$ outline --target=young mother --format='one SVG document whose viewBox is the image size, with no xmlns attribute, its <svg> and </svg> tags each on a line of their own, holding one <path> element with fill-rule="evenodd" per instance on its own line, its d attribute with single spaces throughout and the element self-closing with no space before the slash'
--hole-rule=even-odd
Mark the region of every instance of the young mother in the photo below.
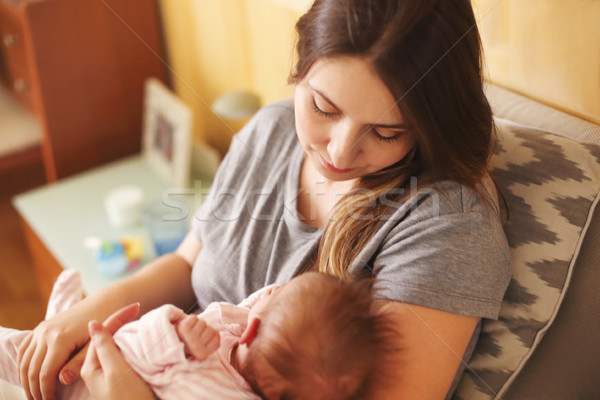
<svg viewBox="0 0 600 400">
<path fill-rule="evenodd" d="M 87 322 L 91 319 L 101 320 L 127 303 L 140 302 L 143 312 L 169 302 L 188 309 L 197 303 L 202 308 L 215 299 L 236 302 L 269 283 L 284 282 L 305 270 L 318 269 L 339 276 L 375 276 L 388 309 L 396 316 L 400 354 L 393 367 L 399 377 L 374 398 L 442 399 L 449 393 L 473 347 L 480 318 L 496 318 L 510 275 L 508 248 L 499 219 L 497 196 L 487 172 L 494 139 L 491 111 L 482 90 L 480 40 L 469 0 L 318 0 L 298 22 L 298 62 L 290 80 L 296 85 L 294 101 L 278 103 L 262 109 L 236 137 L 217 175 L 211 195 L 196 216 L 190 233 L 175 253 L 160 258 L 133 276 L 92 295 L 70 310 L 38 326 L 21 350 L 20 375 L 31 399 L 52 398 L 57 376 L 64 382 L 79 374 L 80 357 L 63 366 L 73 351 L 84 346 L 88 339 Z M 114 373 L 102 375 L 102 369 L 94 369 L 102 378 L 86 372 L 86 382 L 106 382 L 106 386 L 90 384 L 99 397 L 110 387 L 109 396 L 119 397 L 119 390 Z M 106 371 L 123 362 L 116 355 L 101 364 Z"/>
</svg>

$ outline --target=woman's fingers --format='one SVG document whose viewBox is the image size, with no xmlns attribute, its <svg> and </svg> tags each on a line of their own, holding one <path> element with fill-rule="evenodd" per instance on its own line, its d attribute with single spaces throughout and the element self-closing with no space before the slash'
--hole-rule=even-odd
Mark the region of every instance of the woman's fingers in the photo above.
<svg viewBox="0 0 600 400">
<path fill-rule="evenodd" d="M 17 359 L 21 384 L 28 398 L 38 400 L 54 399 L 57 378 L 64 384 L 68 384 L 76 380 L 80 375 L 80 370 L 85 358 L 87 346 L 81 350 L 67 362 L 69 355 L 75 348 L 70 346 L 72 342 L 68 340 L 73 336 L 73 332 L 65 333 L 64 327 L 59 329 L 45 321 L 40 324 L 32 333 L 27 336 L 17 351 Z M 117 311 L 106 320 L 105 324 L 110 334 L 116 332 L 121 326 L 135 318 L 139 311 L 139 304 L 132 304 Z M 81 340 L 80 345 L 85 344 L 85 340 Z"/>
<path fill-rule="evenodd" d="M 59 375 L 59 379 L 63 385 L 67 385 L 75 381 L 80 375 L 80 371 L 85 359 L 89 346 L 89 341 L 85 346 L 74 355 L 61 369 Z"/>
<path fill-rule="evenodd" d="M 103 324 L 111 335 L 115 333 L 119 328 L 125 324 L 134 320 L 139 312 L 140 308 L 140 303 L 133 303 L 122 308 L 118 310 L 106 319 Z"/>
<path fill-rule="evenodd" d="M 139 303 L 134 303 L 120 309 L 107 318 L 102 325 L 95 321 L 89 321 L 88 328 L 92 342 L 93 352 L 84 361 L 93 369 L 102 369 L 105 375 L 110 373 L 110 375 L 129 370 L 129 365 L 125 362 L 115 344 L 112 336 L 120 327 L 134 319 L 139 312 L 140 307 Z"/>
<path fill-rule="evenodd" d="M 28 399 L 33 399 L 32 398 L 29 382 L 29 371 L 31 360 L 33 356 L 35 349 L 35 343 L 31 343 L 35 340 L 31 336 L 26 346 L 22 345 L 19 351 L 19 372 L 20 382 Z"/>
<path fill-rule="evenodd" d="M 85 360 L 81 370 L 82 377 L 84 373 L 84 369 L 89 368 L 87 369 L 94 370 L 101 370 L 101 366 L 98 359 L 96 349 L 93 343 L 90 340 L 90 344 L 86 355 Z"/>
<path fill-rule="evenodd" d="M 112 337 L 107 328 L 92 320 L 89 325 L 89 329 L 96 352 L 96 355 L 99 363 L 108 379 L 114 378 L 118 378 L 123 374 L 127 372 L 130 368 L 121 355 Z"/>
<path fill-rule="evenodd" d="M 30 332 L 25 338 L 18 348 L 17 351 L 17 363 L 19 370 L 19 376 L 20 382 L 23 382 L 23 378 L 21 374 L 22 370 L 21 366 L 23 366 L 22 361 L 24 358 L 25 353 L 29 347 L 31 343 L 33 336 L 33 332 Z"/>
<path fill-rule="evenodd" d="M 54 399 L 58 369 L 68 354 L 68 350 L 63 346 L 60 345 L 61 341 L 57 336 L 48 335 L 43 326 L 40 333 L 32 333 L 21 345 L 18 350 L 19 375 L 21 384 L 25 392 L 26 396 L 30 399 Z M 48 341 L 48 337 L 54 337 L 54 340 Z M 53 344 L 49 347 L 47 343 Z"/>
<path fill-rule="evenodd" d="M 81 375 L 86 384 L 91 391 L 95 392 L 108 390 L 128 373 L 130 367 L 123 358 L 115 344 L 113 339 L 107 328 L 103 326 L 96 321 L 90 321 L 88 327 L 91 338 L 91 344 L 83 366 L 81 370 Z"/>
<path fill-rule="evenodd" d="M 17 349 L 17 365 L 21 366 L 21 361 L 32 340 L 33 336 L 33 332 L 29 332 L 24 339 Z"/>
<path fill-rule="evenodd" d="M 154 399 L 155 397 L 150 388 L 129 365 L 120 353 L 108 329 L 95 321 L 91 321 L 88 325 L 89 332 L 92 340 L 85 361 L 81 370 L 81 376 L 91 394 L 96 398 L 101 398 L 106 400 L 137 399 Z"/>
<path fill-rule="evenodd" d="M 81 376 L 86 385 L 89 389 L 103 387 L 105 386 L 103 371 L 97 355 L 97 350 L 93 340 L 90 340 L 89 346 L 81 370 Z M 88 324 L 88 328 L 91 337 L 92 327 L 97 324 L 99 325 L 97 321 L 90 321 Z"/>
<path fill-rule="evenodd" d="M 118 310 L 110 316 L 104 321 L 103 325 L 106 326 L 110 334 L 114 334 L 120 327 L 134 319 L 139 312 L 140 307 L 140 303 L 133 303 Z M 68 384 L 77 379 L 80 375 L 81 368 L 84 363 L 88 349 L 88 344 L 69 360 L 61 370 L 59 374 L 59 378 L 63 384 Z"/>
<path fill-rule="evenodd" d="M 65 350 L 58 342 L 56 345 L 49 347 L 45 350 L 44 359 L 41 366 L 39 377 L 40 391 L 44 400 L 49 399 L 54 399 L 55 395 L 57 375 L 60 368 L 60 364 L 56 364 L 56 360 L 65 358 Z"/>
<path fill-rule="evenodd" d="M 90 342 L 87 353 L 86 352 L 85 360 L 81 368 L 81 377 L 85 383 L 88 389 L 92 393 L 104 395 L 103 394 L 106 388 L 102 367 L 98 359 L 96 348 L 92 340 Z M 98 322 L 92 321 L 88 325 L 88 330 L 90 330 L 91 324 Z"/>
<path fill-rule="evenodd" d="M 36 345 L 32 355 L 30 359 L 29 366 L 27 373 L 26 379 L 28 383 L 28 397 L 32 396 L 33 399 L 40 400 L 42 399 L 42 394 L 40 384 L 40 375 L 43 362 L 46 354 L 47 348 L 45 343 L 41 342 Z M 26 357 L 29 352 L 29 350 L 26 354 Z"/>
</svg>

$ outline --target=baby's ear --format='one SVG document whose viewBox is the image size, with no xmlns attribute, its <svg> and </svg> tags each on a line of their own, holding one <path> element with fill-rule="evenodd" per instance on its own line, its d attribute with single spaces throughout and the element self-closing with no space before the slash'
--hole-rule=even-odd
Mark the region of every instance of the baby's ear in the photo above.
<svg viewBox="0 0 600 400">
<path fill-rule="evenodd" d="M 248 324 L 241 336 L 239 344 L 246 344 L 248 347 L 252 343 L 256 335 L 261 322 L 260 318 L 254 317 L 248 321 Z"/>
</svg>

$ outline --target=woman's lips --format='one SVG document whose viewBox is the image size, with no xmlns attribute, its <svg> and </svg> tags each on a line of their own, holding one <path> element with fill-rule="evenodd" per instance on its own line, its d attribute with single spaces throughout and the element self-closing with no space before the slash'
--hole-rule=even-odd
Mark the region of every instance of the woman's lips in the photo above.
<svg viewBox="0 0 600 400">
<path fill-rule="evenodd" d="M 324 166 L 332 172 L 340 174 L 347 173 L 353 170 L 355 168 L 345 169 L 339 169 L 335 167 L 329 163 L 321 156 L 320 157 L 322 162 Z"/>
</svg>

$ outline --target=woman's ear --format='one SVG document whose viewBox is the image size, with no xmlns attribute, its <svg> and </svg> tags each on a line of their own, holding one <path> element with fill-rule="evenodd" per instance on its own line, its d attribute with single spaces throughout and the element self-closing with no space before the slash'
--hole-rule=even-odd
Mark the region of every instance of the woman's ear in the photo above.
<svg viewBox="0 0 600 400">
<path fill-rule="evenodd" d="M 240 338 L 239 344 L 245 344 L 249 347 L 256 336 L 259 327 L 261 322 L 260 318 L 256 317 L 252 317 L 254 318 L 250 319 L 246 328 L 242 334 Z"/>
</svg>

